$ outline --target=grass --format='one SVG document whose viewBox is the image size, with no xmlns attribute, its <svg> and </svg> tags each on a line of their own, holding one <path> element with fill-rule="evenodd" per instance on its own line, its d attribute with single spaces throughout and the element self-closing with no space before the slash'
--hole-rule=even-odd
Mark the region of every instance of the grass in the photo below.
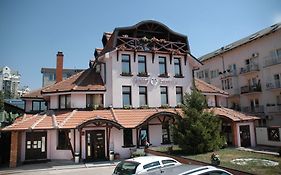
<svg viewBox="0 0 281 175">
<path fill-rule="evenodd" d="M 257 153 L 247 151 L 243 151 L 233 148 L 226 148 L 215 152 L 220 156 L 221 163 L 220 166 L 234 169 L 259 175 L 270 175 L 281 174 L 281 157 L 276 156 L 272 155 Z M 230 161 L 234 159 L 238 159 L 239 158 L 251 158 L 264 159 L 278 162 L 280 164 L 277 166 L 272 167 L 268 166 L 258 165 L 254 163 L 253 164 L 241 165 L 234 164 L 230 162 Z M 176 147 L 172 149 L 177 151 L 173 152 L 175 151 L 172 152 L 178 154 L 179 156 L 178 152 L 182 156 L 187 158 L 204 162 L 209 163 L 210 163 L 210 159 L 212 152 L 207 153 L 203 154 L 193 155 L 186 155 L 182 153 L 178 147 Z M 159 151 L 166 152 L 167 148 L 164 147 L 160 147 L 155 150 Z"/>
</svg>

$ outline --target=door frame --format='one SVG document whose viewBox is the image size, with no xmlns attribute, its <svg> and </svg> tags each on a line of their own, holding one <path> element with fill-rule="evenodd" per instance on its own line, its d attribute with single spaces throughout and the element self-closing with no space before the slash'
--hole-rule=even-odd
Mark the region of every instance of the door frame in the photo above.
<svg viewBox="0 0 281 175">
<path fill-rule="evenodd" d="M 25 161 L 40 160 L 47 160 L 48 153 L 47 152 L 47 142 L 48 144 L 47 139 L 48 135 L 47 131 L 32 131 L 30 132 L 26 132 L 25 135 Z M 30 157 L 28 152 L 29 152 L 28 149 L 28 145 L 32 148 L 33 146 L 32 141 L 34 141 L 34 137 L 35 137 L 37 136 L 32 136 L 32 137 L 31 141 L 32 140 L 30 145 L 28 144 L 28 140 L 27 138 L 29 134 L 34 135 L 38 134 L 42 134 L 41 138 L 45 135 L 44 146 L 44 153 L 42 157 L 38 158 L 28 158 Z M 40 144 L 37 142 L 40 140 L 36 140 L 38 141 L 35 143 L 37 143 L 36 147 L 38 147 L 38 145 L 40 145 L 41 151 L 43 148 L 43 143 L 42 139 L 41 139 L 41 143 Z"/>
<path fill-rule="evenodd" d="M 88 144 L 88 135 L 90 132 L 90 135 L 94 133 L 94 132 L 101 131 L 103 132 L 104 140 L 104 157 L 102 158 L 106 159 L 107 149 L 106 149 L 107 147 L 106 138 L 107 140 L 106 135 L 106 130 L 102 129 L 96 129 L 92 130 L 85 130 L 85 160 L 88 161 L 96 161 L 96 160 L 93 156 L 92 154 L 90 159 L 88 155 L 88 148 L 87 150 Z M 93 152 L 93 150 L 89 150 L 92 152 Z M 92 149 L 92 144 L 91 147 L 90 149 Z M 90 140 L 90 141 L 91 142 L 93 140 Z M 89 137 L 91 138 L 91 136 Z"/>
<path fill-rule="evenodd" d="M 251 139 L 251 129 L 250 125 L 240 125 L 239 128 L 239 132 L 240 142 L 240 146 L 243 147 L 251 147 L 252 146 Z M 247 141 L 248 145 L 244 146 L 243 144 L 242 146 L 242 140 L 243 140 L 241 136 L 242 132 L 244 131 L 245 133 L 245 130 L 240 129 L 244 127 L 247 127 L 247 131 L 249 135 L 249 137 Z"/>
</svg>

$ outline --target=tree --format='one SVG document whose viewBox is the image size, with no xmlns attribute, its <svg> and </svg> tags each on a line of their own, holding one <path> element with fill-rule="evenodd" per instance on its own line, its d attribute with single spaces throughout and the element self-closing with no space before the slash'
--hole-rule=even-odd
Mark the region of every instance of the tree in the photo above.
<svg viewBox="0 0 281 175">
<path fill-rule="evenodd" d="M 198 91 L 194 90 L 191 94 L 185 94 L 183 103 L 182 108 L 184 115 L 183 119 L 178 120 L 176 125 L 173 127 L 174 141 L 184 151 L 190 154 L 194 154 L 203 153 L 216 150 L 222 147 L 225 142 L 225 138 L 221 135 L 221 131 L 220 127 L 222 122 L 212 113 L 206 111 L 207 105 L 205 97 Z"/>
<path fill-rule="evenodd" d="M 2 91 L 0 91 L 0 112 L 3 112 L 4 110 L 4 95 Z"/>
</svg>

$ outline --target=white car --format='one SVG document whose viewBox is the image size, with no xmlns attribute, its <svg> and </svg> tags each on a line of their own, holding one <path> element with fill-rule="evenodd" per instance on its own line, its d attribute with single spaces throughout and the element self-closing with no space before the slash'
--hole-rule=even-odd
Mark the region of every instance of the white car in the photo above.
<svg viewBox="0 0 281 175">
<path fill-rule="evenodd" d="M 113 173 L 113 175 L 133 175 L 144 174 L 150 171 L 164 167 L 174 166 L 179 165 L 181 165 L 181 163 L 174 159 L 168 157 L 158 156 L 141 156 L 143 157 L 138 157 L 125 160 L 120 162 L 116 167 Z"/>
<path fill-rule="evenodd" d="M 222 169 L 217 168 L 212 166 L 192 165 L 178 165 L 180 166 L 175 166 L 171 167 L 155 169 L 155 170 L 148 172 L 147 171 L 147 175 L 232 175 L 231 173 L 226 171 Z"/>
</svg>

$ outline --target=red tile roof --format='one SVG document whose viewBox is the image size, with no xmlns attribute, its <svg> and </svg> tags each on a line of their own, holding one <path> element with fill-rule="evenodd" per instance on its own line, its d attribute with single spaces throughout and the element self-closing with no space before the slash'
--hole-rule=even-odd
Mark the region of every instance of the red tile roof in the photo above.
<svg viewBox="0 0 281 175">
<path fill-rule="evenodd" d="M 51 93 L 65 92 L 76 91 L 105 91 L 105 87 L 102 79 L 100 74 L 95 72 L 96 71 L 92 68 L 88 68 L 90 69 L 85 70 L 74 75 L 62 81 L 43 89 L 41 92 L 44 94 Z"/>
<path fill-rule="evenodd" d="M 244 121 L 251 121 L 255 120 L 260 119 L 260 118 L 253 116 L 247 115 L 238 111 L 233 110 L 228 108 L 220 107 L 214 107 L 207 110 L 210 111 L 214 112 L 215 115 L 222 116 L 227 118 L 235 122 Z"/>
<path fill-rule="evenodd" d="M 180 109 L 168 108 L 170 109 L 131 109 L 127 110 L 123 109 L 99 110 L 87 111 L 79 111 L 75 110 L 71 111 L 58 111 L 54 113 L 50 112 L 43 114 L 29 115 L 25 115 L 17 120 L 11 125 L 3 128 L 4 131 L 19 130 L 25 130 L 34 129 L 32 130 L 41 129 L 58 129 L 56 128 L 68 129 L 77 128 L 82 125 L 93 120 L 105 120 L 115 124 L 118 128 L 135 128 L 139 126 L 149 120 L 157 114 L 176 114 L 179 116 L 183 116 L 183 111 Z M 235 122 L 244 121 L 252 121 L 258 119 L 257 117 L 246 115 L 237 111 L 232 110 L 227 108 L 212 108 L 207 111 L 213 111 L 215 115 L 226 117 Z"/>
<path fill-rule="evenodd" d="M 214 86 L 203 81 L 196 78 L 195 79 L 195 85 L 198 90 L 202 93 L 205 94 L 203 93 L 220 94 L 226 96 L 230 95 L 228 93 L 228 92 L 221 90 L 221 89 Z"/>
<path fill-rule="evenodd" d="M 43 99 L 43 97 L 41 94 L 42 87 L 41 89 L 35 90 L 23 95 L 21 98 L 24 99 L 28 98 Z"/>
</svg>

